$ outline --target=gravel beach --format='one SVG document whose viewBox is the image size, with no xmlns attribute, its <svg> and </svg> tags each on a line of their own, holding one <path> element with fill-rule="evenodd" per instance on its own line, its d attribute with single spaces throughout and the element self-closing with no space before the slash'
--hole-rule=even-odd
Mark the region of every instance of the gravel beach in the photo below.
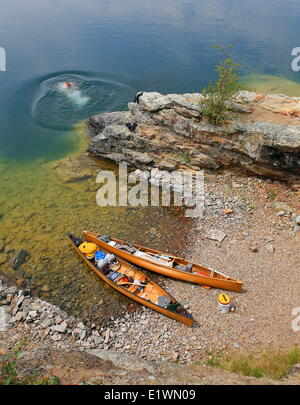
<svg viewBox="0 0 300 405">
<path fill-rule="evenodd" d="M 227 314 L 220 313 L 217 299 L 221 290 L 209 289 L 156 275 L 155 279 L 170 293 L 178 299 L 193 315 L 195 322 L 191 329 L 186 326 L 141 306 L 119 318 L 112 318 L 105 326 L 85 325 L 81 320 L 69 316 L 57 307 L 36 297 L 31 297 L 29 292 L 11 287 L 9 292 L 4 280 L 1 289 L 1 304 L 7 315 L 7 328 L 10 332 L 0 331 L 0 345 L 5 351 L 26 335 L 33 347 L 48 343 L 59 350 L 72 346 L 81 350 L 97 349 L 132 355 L 155 363 L 165 361 L 188 363 L 204 360 L 211 354 L 223 349 L 227 352 L 259 352 L 265 349 L 290 348 L 299 344 L 299 333 L 292 328 L 293 319 L 292 310 L 299 306 L 300 269 L 299 250 L 300 235 L 297 220 L 300 211 L 299 202 L 299 191 L 278 182 L 223 174 L 206 176 L 206 208 L 204 217 L 192 220 L 185 256 L 243 281 L 244 287 L 241 293 L 229 293 L 236 310 Z M 225 231 L 226 236 L 221 243 L 207 237 L 211 230 Z"/>
</svg>

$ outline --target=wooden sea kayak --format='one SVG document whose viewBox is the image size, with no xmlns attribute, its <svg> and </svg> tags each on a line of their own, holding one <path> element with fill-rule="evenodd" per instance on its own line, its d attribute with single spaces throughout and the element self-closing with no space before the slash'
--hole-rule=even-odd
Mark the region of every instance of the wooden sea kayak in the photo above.
<svg viewBox="0 0 300 405">
<path fill-rule="evenodd" d="M 243 285 L 241 281 L 227 276 L 219 272 L 194 262 L 190 261 L 164 253 L 157 250 L 151 249 L 135 244 L 131 244 L 115 238 L 109 238 L 110 242 L 105 235 L 84 231 L 83 234 L 85 239 L 96 244 L 100 247 L 128 261 L 146 269 L 163 275 L 185 281 L 199 284 L 205 286 L 213 287 L 236 292 L 240 292 Z"/>
<path fill-rule="evenodd" d="M 79 249 L 78 239 L 68 233 L 68 239 L 71 245 L 85 263 L 106 283 L 116 290 L 137 302 L 165 315 L 186 325 L 191 327 L 193 324 L 193 318 L 184 307 L 162 288 L 148 277 L 132 265 L 121 258 L 116 256 L 116 260 L 110 266 L 112 270 L 109 268 L 104 271 L 98 269 L 94 259 L 88 259 Z M 107 249 L 100 247 L 104 253 L 109 253 Z"/>
</svg>

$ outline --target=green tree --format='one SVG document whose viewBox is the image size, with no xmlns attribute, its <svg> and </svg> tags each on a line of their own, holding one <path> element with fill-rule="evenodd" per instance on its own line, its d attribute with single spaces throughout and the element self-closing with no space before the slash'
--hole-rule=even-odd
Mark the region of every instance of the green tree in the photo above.
<svg viewBox="0 0 300 405">
<path fill-rule="evenodd" d="M 208 87 L 202 90 L 203 99 L 199 102 L 203 109 L 201 114 L 208 119 L 211 124 L 218 125 L 222 125 L 226 119 L 226 113 L 230 108 L 230 103 L 234 101 L 234 96 L 236 93 L 244 88 L 239 82 L 240 78 L 237 72 L 240 65 L 234 61 L 230 50 L 232 46 L 228 46 L 226 58 L 220 61 L 215 70 L 217 73 L 218 78 L 216 82 L 208 84 Z M 218 51 L 222 51 L 224 49 L 219 46 L 214 46 Z"/>
</svg>

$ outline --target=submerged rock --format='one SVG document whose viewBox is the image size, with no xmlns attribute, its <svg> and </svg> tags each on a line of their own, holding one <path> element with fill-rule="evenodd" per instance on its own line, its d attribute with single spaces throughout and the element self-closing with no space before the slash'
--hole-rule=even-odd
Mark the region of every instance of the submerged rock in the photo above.
<svg viewBox="0 0 300 405">
<path fill-rule="evenodd" d="M 17 293 L 17 287 L 15 286 L 11 286 L 13 287 L 10 287 L 6 289 L 1 293 L 0 298 L 6 298 L 8 294 L 13 294 L 13 295 Z"/>
<path fill-rule="evenodd" d="M 209 239 L 217 241 L 221 244 L 227 235 L 226 232 L 220 230 L 212 229 L 211 231 L 210 229 L 206 236 L 207 239 Z"/>
<path fill-rule="evenodd" d="M 7 260 L 7 258 L 8 258 L 6 253 L 0 253 L 0 265 L 4 264 Z"/>
<path fill-rule="evenodd" d="M 93 176 L 93 172 L 90 167 L 87 166 L 85 159 L 81 156 L 73 156 L 59 161 L 52 165 L 52 168 L 57 178 L 64 183 L 71 183 L 83 181 L 88 179 Z"/>
<path fill-rule="evenodd" d="M 0 252 L 4 251 L 5 246 L 5 242 L 3 238 L 2 240 L 0 237 Z"/>
<path fill-rule="evenodd" d="M 52 289 L 46 284 L 42 286 L 40 290 L 43 292 L 48 292 Z"/>
<path fill-rule="evenodd" d="M 29 256 L 29 254 L 26 250 L 22 249 L 20 250 L 18 250 L 14 256 L 11 262 L 11 264 L 14 270 L 18 270 L 21 265 L 25 262 L 27 256 Z"/>
</svg>

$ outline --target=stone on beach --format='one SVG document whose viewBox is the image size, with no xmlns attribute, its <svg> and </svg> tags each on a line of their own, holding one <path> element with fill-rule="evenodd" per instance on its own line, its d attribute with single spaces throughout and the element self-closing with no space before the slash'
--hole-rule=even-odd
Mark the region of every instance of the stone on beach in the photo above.
<svg viewBox="0 0 300 405">
<path fill-rule="evenodd" d="M 273 245 L 272 244 L 268 244 L 266 247 L 267 251 L 271 254 L 273 254 L 275 251 L 275 249 Z"/>
<path fill-rule="evenodd" d="M 67 323 L 68 322 L 64 321 L 58 325 L 51 326 L 51 328 L 50 329 L 55 332 L 64 333 L 67 331 L 68 327 Z"/>
<path fill-rule="evenodd" d="M 226 232 L 220 230 L 212 229 L 207 233 L 206 238 L 209 239 L 214 240 L 220 242 L 218 243 L 222 243 L 226 236 L 227 236 Z"/>
</svg>

